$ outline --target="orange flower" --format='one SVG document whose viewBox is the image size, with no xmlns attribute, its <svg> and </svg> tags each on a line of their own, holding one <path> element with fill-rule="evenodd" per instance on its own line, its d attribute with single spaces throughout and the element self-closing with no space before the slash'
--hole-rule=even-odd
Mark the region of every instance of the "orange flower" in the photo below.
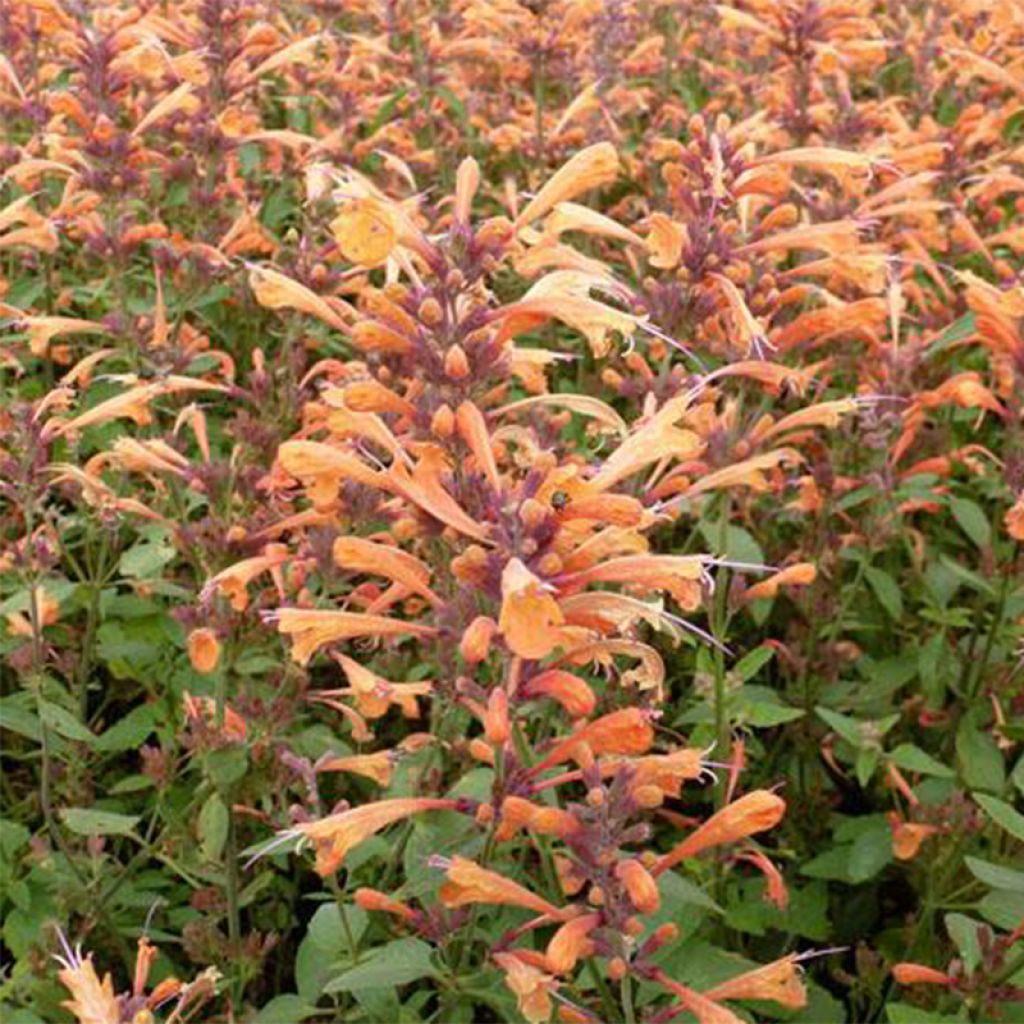
<svg viewBox="0 0 1024 1024">
<path fill-rule="evenodd" d="M 590 686 L 583 680 L 572 673 L 558 669 L 551 669 L 530 678 L 523 691 L 527 697 L 549 697 L 561 704 L 573 718 L 582 718 L 591 714 L 596 706 L 596 698 Z"/>
<path fill-rule="evenodd" d="M 736 976 L 704 993 L 706 997 L 716 1000 L 733 999 L 770 1000 L 788 1009 L 800 1009 L 807 1005 L 807 993 L 799 973 L 796 954 L 791 954 L 774 962 Z"/>
<path fill-rule="evenodd" d="M 379 891 L 367 888 L 358 888 L 353 895 L 353 902 L 358 906 L 367 911 L 377 911 L 389 913 L 409 921 L 416 921 L 416 912 L 403 902 L 397 901 Z"/>
<path fill-rule="evenodd" d="M 524 827 L 540 834 L 564 837 L 578 831 L 580 827 L 578 820 L 569 812 L 556 807 L 541 806 L 519 796 L 509 796 L 502 802 L 500 824 L 495 836 L 500 842 L 510 838 Z"/>
<path fill-rule="evenodd" d="M 292 657 L 298 664 L 305 665 L 319 648 L 325 644 L 366 636 L 383 637 L 409 635 L 422 638 L 434 636 L 437 632 L 435 628 L 376 615 L 355 613 L 343 611 L 293 608 L 282 608 L 266 615 L 266 621 L 276 623 L 279 633 L 293 635 Z"/>
<path fill-rule="evenodd" d="M 223 709 L 223 724 L 218 730 L 217 723 L 218 714 L 217 701 L 208 697 L 194 697 L 187 691 L 183 691 L 183 708 L 187 718 L 204 721 L 208 728 L 220 734 L 226 741 L 240 743 L 247 739 L 247 728 L 245 720 L 235 711 L 226 704 Z"/>
<path fill-rule="evenodd" d="M 742 1020 L 725 1007 L 705 996 L 689 988 L 674 981 L 660 970 L 655 973 L 654 978 L 677 997 L 684 1008 L 693 1014 L 700 1024 L 743 1024 Z"/>
<path fill-rule="evenodd" d="M 341 211 L 329 225 L 342 255 L 351 262 L 368 267 L 380 266 L 387 261 L 398 241 L 398 227 L 390 203 L 371 196 L 349 200 L 343 204 Z"/>
<path fill-rule="evenodd" d="M 489 653 L 492 638 L 498 631 L 498 627 L 494 620 L 487 616 L 477 616 L 466 629 L 460 642 L 459 649 L 461 655 L 468 665 L 475 665 L 486 659 Z"/>
<path fill-rule="evenodd" d="M 774 827 L 781 820 L 786 808 L 785 800 L 775 794 L 765 790 L 756 790 L 729 804 L 716 813 L 669 853 L 659 859 L 654 870 L 654 875 L 659 875 L 681 861 L 706 849 L 743 838 Z"/>
<path fill-rule="evenodd" d="M 614 148 L 609 142 L 602 142 L 593 145 L 575 154 L 543 186 L 515 220 L 515 229 L 521 229 L 551 210 L 556 204 L 573 198 L 588 190 L 610 183 L 616 179 L 619 169 L 619 160 Z"/>
<path fill-rule="evenodd" d="M 308 489 L 310 499 L 318 509 L 330 507 L 336 501 L 340 483 L 348 479 L 372 487 L 381 487 L 384 482 L 383 474 L 369 468 L 360 458 L 351 451 L 321 442 L 307 441 L 288 441 L 278 448 L 278 462 L 285 472 L 299 479 Z"/>
<path fill-rule="evenodd" d="M 1019 541 L 1024 541 L 1024 491 L 1018 497 L 1015 503 L 1007 512 L 1004 519 L 1004 523 L 1006 527 L 1007 533 L 1012 539 Z"/>
<path fill-rule="evenodd" d="M 362 573 L 384 576 L 414 593 L 422 596 L 435 605 L 443 602 L 427 585 L 431 575 L 431 569 L 416 557 L 392 545 L 376 543 L 355 536 L 339 537 L 334 543 L 332 554 L 335 564 L 344 569 Z"/>
<path fill-rule="evenodd" d="M 478 541 L 487 541 L 489 532 L 486 526 L 475 522 L 458 504 L 445 488 L 440 475 L 448 468 L 442 450 L 431 445 L 424 450 L 412 471 L 402 462 L 395 460 L 389 469 L 388 480 L 391 487 L 407 499 L 441 522 Z"/>
<path fill-rule="evenodd" d="M 579 960 L 593 955 L 595 947 L 589 934 L 600 924 L 601 915 L 597 913 L 588 913 L 575 918 L 562 925 L 555 933 L 547 947 L 545 957 L 550 970 L 555 974 L 567 974 L 573 971 Z"/>
<path fill-rule="evenodd" d="M 567 913 L 508 878 L 460 856 L 454 856 L 448 864 L 446 872 L 447 881 L 441 887 L 439 894 L 441 902 L 448 907 L 455 907 L 477 903 L 499 904 L 523 907 L 555 920 L 564 920 Z"/>
<path fill-rule="evenodd" d="M 653 743 L 654 735 L 648 716 L 638 708 L 631 707 L 610 713 L 583 726 L 570 736 L 558 742 L 550 752 L 528 772 L 532 776 L 571 759 L 585 762 L 603 754 L 634 755 L 645 753 Z"/>
<path fill-rule="evenodd" d="M 109 973 L 101 981 L 96 973 L 90 953 L 83 959 L 78 951 L 66 950 L 66 956 L 57 958 L 63 967 L 58 973 L 59 979 L 72 995 L 72 999 L 64 1001 L 62 1005 L 72 1013 L 80 1024 L 117 1024 L 121 1021 L 120 1004 L 114 993 L 113 982 Z"/>
<path fill-rule="evenodd" d="M 941 831 L 938 826 L 902 821 L 897 814 L 893 813 L 889 817 L 892 834 L 893 855 L 900 860 L 910 860 L 917 856 L 924 841 L 930 836 Z"/>
<path fill-rule="evenodd" d="M 316 872 L 322 876 L 336 872 L 351 849 L 390 824 L 414 814 L 432 810 L 455 810 L 458 801 L 447 799 L 413 798 L 398 798 L 371 803 L 312 822 L 300 824 L 284 832 L 282 836 L 300 835 L 312 841 L 316 849 Z"/>
<path fill-rule="evenodd" d="M 894 964 L 891 970 L 894 978 L 900 985 L 925 984 L 935 984 L 951 986 L 956 982 L 951 976 L 941 971 L 924 965 L 907 962 Z"/>
<path fill-rule="evenodd" d="M 662 213 L 653 213 L 649 219 L 649 231 L 646 241 L 651 266 L 663 269 L 673 269 L 678 265 L 687 236 L 686 228 Z"/>
<path fill-rule="evenodd" d="M 635 909 L 641 914 L 651 914 L 656 912 L 660 905 L 660 894 L 655 879 L 638 859 L 626 859 L 618 862 L 615 867 L 615 876 L 624 886 Z"/>
<path fill-rule="evenodd" d="M 498 627 L 511 651 L 522 658 L 538 659 L 550 654 L 561 641 L 562 635 L 558 628 L 564 621 L 564 617 L 555 599 L 547 590 L 545 584 L 526 567 L 519 558 L 511 558 L 502 573 L 502 604 Z"/>
<path fill-rule="evenodd" d="M 187 643 L 189 659 L 194 669 L 201 674 L 211 674 L 216 668 L 220 659 L 221 647 L 215 632 L 211 629 L 203 627 L 193 630 L 188 637 Z"/>
<path fill-rule="evenodd" d="M 216 590 L 228 597 L 232 608 L 236 611 L 244 611 L 248 605 L 249 599 L 247 587 L 256 577 L 267 571 L 271 572 L 277 582 L 279 594 L 284 597 L 284 584 L 280 568 L 290 557 L 288 550 L 283 544 L 268 544 L 263 555 L 245 559 L 223 570 L 208 580 L 200 593 L 200 601 L 207 601 Z"/>
<path fill-rule="evenodd" d="M 433 684 L 429 681 L 397 683 L 385 679 L 354 660 L 340 653 L 335 653 L 333 657 L 341 667 L 352 687 L 351 691 L 322 691 L 322 694 L 354 695 L 359 710 L 371 720 L 385 715 L 390 706 L 399 705 L 407 718 L 417 718 L 419 714 L 418 698 L 428 696 L 433 692 Z"/>
<path fill-rule="evenodd" d="M 519 1010 L 530 1024 L 546 1024 L 550 1019 L 552 1008 L 550 994 L 557 990 L 557 983 L 553 976 L 526 962 L 517 953 L 496 953 L 493 957 L 494 961 L 505 973 L 505 983 L 516 996 Z"/>
<path fill-rule="evenodd" d="M 370 754 L 346 756 L 329 756 L 318 761 L 315 768 L 319 772 L 348 772 L 368 778 L 382 786 L 390 785 L 396 761 L 394 752 L 385 750 Z"/>
<path fill-rule="evenodd" d="M 259 304 L 268 309 L 293 309 L 315 317 L 342 331 L 348 332 L 348 325 L 328 300 L 316 294 L 306 287 L 270 267 L 250 265 L 249 284 Z M 332 300 L 348 311 L 344 303 Z"/>
<path fill-rule="evenodd" d="M 816 568 L 812 563 L 800 562 L 787 567 L 764 580 L 748 588 L 742 597 L 745 603 L 761 599 L 772 599 L 776 597 L 781 586 L 805 586 L 814 582 L 817 574 Z"/>
<path fill-rule="evenodd" d="M 761 850 L 753 849 L 738 854 L 736 859 L 747 861 L 753 864 L 762 871 L 766 879 L 765 899 L 783 911 L 787 908 L 789 901 L 788 891 L 781 873 L 771 860 Z"/>
<path fill-rule="evenodd" d="M 699 598 L 699 582 L 705 575 L 709 557 L 702 555 L 648 555 L 644 554 L 613 558 L 578 572 L 562 577 L 559 581 L 561 587 L 576 589 L 591 583 L 621 582 L 642 591 L 668 591 L 684 608 L 691 609 L 695 606 L 695 597 Z"/>
<path fill-rule="evenodd" d="M 485 419 L 479 408 L 473 402 L 467 401 L 461 404 L 456 413 L 456 423 L 459 434 L 472 453 L 478 470 L 483 472 L 493 490 L 500 491 L 500 482 L 497 468 Z"/>
</svg>

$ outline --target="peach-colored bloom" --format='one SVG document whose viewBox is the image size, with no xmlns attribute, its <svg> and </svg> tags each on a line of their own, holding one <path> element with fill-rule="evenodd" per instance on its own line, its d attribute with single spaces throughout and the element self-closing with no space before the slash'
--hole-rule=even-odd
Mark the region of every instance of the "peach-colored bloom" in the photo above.
<svg viewBox="0 0 1024 1024">
<path fill-rule="evenodd" d="M 390 824 L 417 813 L 433 810 L 454 810 L 458 804 L 455 800 L 422 798 L 400 798 L 375 802 L 341 812 L 313 822 L 299 824 L 285 833 L 302 835 L 314 844 L 316 851 L 316 871 L 322 876 L 335 873 L 351 849 Z"/>
<path fill-rule="evenodd" d="M 520 1011 L 530 1024 L 546 1024 L 550 1019 L 552 1008 L 550 994 L 557 990 L 557 982 L 554 977 L 535 966 L 528 963 L 517 953 L 495 953 L 493 959 L 504 972 L 506 985 L 515 994 Z"/>
<path fill-rule="evenodd" d="M 657 911 L 661 902 L 660 894 L 655 879 L 639 860 L 630 858 L 621 860 L 615 865 L 614 875 L 624 886 L 635 909 L 641 914 L 650 914 Z"/>
<path fill-rule="evenodd" d="M 189 659 L 194 669 L 201 674 L 210 674 L 215 670 L 220 660 L 221 652 L 221 646 L 215 632 L 211 629 L 203 627 L 193 630 L 188 637 L 187 644 Z"/>
<path fill-rule="evenodd" d="M 531 697 L 548 697 L 558 702 L 573 718 L 581 718 L 590 715 L 596 706 L 596 696 L 588 684 L 577 675 L 560 669 L 551 669 L 532 677 L 524 687 L 524 694 Z"/>
<path fill-rule="evenodd" d="M 781 820 L 786 808 L 785 800 L 775 794 L 765 790 L 756 790 L 727 805 L 713 815 L 670 852 L 659 859 L 653 871 L 657 876 L 683 860 L 709 848 L 737 840 L 774 827 Z"/>
<path fill-rule="evenodd" d="M 393 752 L 385 750 L 370 754 L 343 756 L 330 756 L 319 760 L 315 767 L 318 772 L 346 772 L 359 775 L 372 780 L 383 787 L 391 784 L 396 758 Z"/>
<path fill-rule="evenodd" d="M 614 148 L 609 142 L 600 142 L 578 152 L 563 165 L 544 185 L 516 218 L 515 227 L 520 229 L 541 217 L 559 203 L 573 198 L 588 190 L 610 183 L 615 180 L 619 170 L 619 160 Z"/>
<path fill-rule="evenodd" d="M 276 623 L 279 633 L 293 636 L 292 657 L 299 665 L 305 665 L 319 648 L 327 644 L 360 637 L 391 637 L 409 635 L 422 638 L 434 636 L 438 630 L 432 627 L 376 615 L 333 610 L 291 608 L 281 608 L 267 616 L 267 620 Z"/>
<path fill-rule="evenodd" d="M 446 871 L 447 880 L 441 887 L 439 894 L 442 903 L 450 908 L 468 904 L 485 903 L 519 906 L 556 920 L 565 920 L 566 912 L 517 883 L 466 858 L 457 855 L 451 859 Z"/>
<path fill-rule="evenodd" d="M 893 965 L 891 970 L 894 978 L 900 985 L 925 984 L 935 984 L 949 986 L 954 985 L 954 979 L 946 973 L 928 966 L 909 962 L 903 962 Z"/>
<path fill-rule="evenodd" d="M 568 921 L 557 930 L 547 946 L 545 957 L 550 970 L 555 974 L 567 974 L 573 971 L 579 960 L 594 955 L 594 944 L 589 934 L 600 924 L 601 916 L 597 913 L 588 913 Z"/>
<path fill-rule="evenodd" d="M 654 733 L 648 717 L 638 708 L 631 707 L 611 713 L 586 724 L 568 737 L 556 743 L 553 749 L 529 771 L 533 776 L 568 760 L 589 761 L 594 757 L 606 754 L 633 755 L 646 753 L 653 743 Z"/>
<path fill-rule="evenodd" d="M 807 993 L 799 972 L 796 954 L 791 954 L 771 963 L 731 978 L 704 993 L 706 997 L 714 1000 L 735 999 L 770 1000 L 788 1009 L 799 1009 L 807 1005 Z"/>
<path fill-rule="evenodd" d="M 787 567 L 764 580 L 748 588 L 743 596 L 744 603 L 761 599 L 772 599 L 776 597 L 781 586 L 807 586 L 815 581 L 817 573 L 816 567 L 812 563 L 800 562 Z"/>
<path fill-rule="evenodd" d="M 565 621 L 562 612 L 546 585 L 526 567 L 519 558 L 511 558 L 502 573 L 502 604 L 498 627 L 511 651 L 522 658 L 537 659 L 549 655 L 562 640 L 562 634 L 558 627 Z"/>
</svg>

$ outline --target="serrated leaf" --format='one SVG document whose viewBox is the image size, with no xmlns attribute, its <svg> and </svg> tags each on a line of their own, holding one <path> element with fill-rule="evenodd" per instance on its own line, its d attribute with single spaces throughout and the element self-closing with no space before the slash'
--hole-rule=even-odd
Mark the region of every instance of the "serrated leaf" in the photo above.
<svg viewBox="0 0 1024 1024">
<path fill-rule="evenodd" d="M 78 834 L 88 836 L 117 835 L 128 835 L 141 820 L 141 816 L 81 808 L 65 808 L 60 811 L 60 815 L 66 826 L 72 831 Z"/>
</svg>

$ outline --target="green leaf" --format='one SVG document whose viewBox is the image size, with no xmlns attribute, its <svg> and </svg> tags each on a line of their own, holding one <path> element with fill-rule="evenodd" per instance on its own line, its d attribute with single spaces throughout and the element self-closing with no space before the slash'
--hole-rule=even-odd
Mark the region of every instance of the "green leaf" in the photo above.
<svg viewBox="0 0 1024 1024">
<path fill-rule="evenodd" d="M 138 748 L 154 730 L 159 714 L 157 707 L 148 703 L 135 708 L 96 738 L 94 747 L 101 752 L 113 753 Z"/>
<path fill-rule="evenodd" d="M 999 889 L 995 889 L 987 893 L 977 905 L 978 912 L 989 922 L 997 927 L 1011 931 L 1017 927 L 1024 918 L 1024 891 L 1016 892 Z"/>
<path fill-rule="evenodd" d="M 1009 804 L 999 799 L 983 793 L 974 793 L 973 798 L 997 824 L 1017 839 L 1024 841 L 1024 816 Z"/>
<path fill-rule="evenodd" d="M 766 728 L 775 726 L 804 717 L 804 710 L 773 702 L 751 702 L 744 705 L 742 711 L 742 718 L 748 725 L 758 728 Z"/>
<path fill-rule="evenodd" d="M 957 947 L 968 973 L 973 973 L 981 959 L 981 951 L 978 939 L 978 930 L 981 925 L 976 920 L 959 913 L 950 913 L 945 915 L 944 922 L 947 932 Z"/>
<path fill-rule="evenodd" d="M 147 539 L 135 544 L 121 555 L 119 562 L 119 569 L 124 576 L 140 579 L 148 579 L 158 575 L 163 568 L 176 557 L 176 550 L 167 531 L 151 534 L 151 539 Z"/>
<path fill-rule="evenodd" d="M 940 352 L 952 345 L 971 336 L 976 331 L 976 315 L 972 310 L 946 327 L 931 343 L 928 347 L 928 355 L 930 356 Z"/>
<path fill-rule="evenodd" d="M 211 781 L 220 788 L 225 788 L 240 780 L 245 775 L 248 768 L 248 759 L 245 749 L 235 745 L 212 751 L 206 759 L 206 766 Z"/>
<path fill-rule="evenodd" d="M 1020 871 L 967 855 L 965 862 L 972 874 L 980 881 L 997 889 L 1003 889 L 1018 893 L 1024 893 L 1024 871 Z"/>
<path fill-rule="evenodd" d="M 1001 792 L 1005 784 L 1005 768 L 1001 751 L 990 734 L 974 727 L 969 718 L 963 718 L 957 731 L 956 748 L 959 773 L 968 788 Z"/>
<path fill-rule="evenodd" d="M 392 941 L 376 948 L 359 964 L 329 981 L 324 987 L 324 993 L 349 992 L 359 989 L 390 988 L 428 977 L 436 977 L 438 973 L 432 959 L 432 947 L 421 940 L 414 938 L 405 938 Z"/>
<path fill-rule="evenodd" d="M 116 835 L 129 835 L 141 818 L 140 816 L 80 808 L 67 808 L 60 811 L 61 818 L 69 829 L 75 833 L 87 836 Z"/>
<path fill-rule="evenodd" d="M 215 863 L 219 862 L 226 842 L 230 823 L 230 811 L 218 793 L 214 793 L 204 803 L 199 813 L 197 830 L 200 841 L 200 848 L 206 860 Z"/>
<path fill-rule="evenodd" d="M 850 848 L 847 868 L 850 881 L 856 884 L 866 881 L 875 876 L 893 860 L 893 854 L 891 830 L 887 823 L 879 823 L 874 827 L 861 833 Z"/>
<path fill-rule="evenodd" d="M 45 700 L 40 700 L 40 706 L 41 716 L 44 723 L 55 732 L 69 740 L 93 744 L 96 739 L 95 735 L 73 715 L 61 706 Z"/>
<path fill-rule="evenodd" d="M 981 507 L 976 503 L 970 500 L 962 498 L 951 498 L 949 504 L 953 515 L 959 525 L 976 546 L 982 549 L 989 547 L 991 543 L 991 528 L 987 517 Z"/>
<path fill-rule="evenodd" d="M 766 645 L 761 645 L 748 653 L 735 665 L 733 672 L 745 683 L 755 676 L 765 664 L 773 658 L 776 652 L 773 648 Z"/>
<path fill-rule="evenodd" d="M 890 1024 L 958 1024 L 961 1018 L 954 1016 L 943 1015 L 933 1010 L 921 1008 L 907 1003 L 889 1003 L 886 1007 L 886 1011 Z"/>
<path fill-rule="evenodd" d="M 903 606 L 902 595 L 898 584 L 889 573 L 874 566 L 865 568 L 865 575 L 869 584 L 885 611 L 894 621 L 898 621 L 903 616 Z"/>
<path fill-rule="evenodd" d="M 319 1011 L 296 994 L 286 994 L 275 997 L 262 1008 L 254 1019 L 252 1024 L 297 1024 L 309 1017 L 316 1015 Z"/>
<path fill-rule="evenodd" d="M 888 759 L 898 767 L 911 772 L 943 778 L 950 778 L 955 777 L 955 772 L 951 768 L 935 759 L 915 745 L 910 743 L 905 743 L 898 746 L 887 754 Z"/>
<path fill-rule="evenodd" d="M 818 705 L 815 710 L 820 717 L 842 738 L 858 749 L 863 742 L 862 722 L 840 713 Z"/>
</svg>

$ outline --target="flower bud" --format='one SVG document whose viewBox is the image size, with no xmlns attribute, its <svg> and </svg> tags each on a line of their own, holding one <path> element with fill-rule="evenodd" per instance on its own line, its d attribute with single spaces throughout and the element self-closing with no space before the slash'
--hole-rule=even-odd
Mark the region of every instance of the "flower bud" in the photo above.
<svg viewBox="0 0 1024 1024">
<path fill-rule="evenodd" d="M 497 630 L 497 624 L 489 616 L 477 616 L 465 631 L 459 646 L 460 653 L 465 662 L 470 665 L 475 665 L 485 660 L 489 653 L 492 640 Z"/>
<path fill-rule="evenodd" d="M 221 647 L 219 640 L 213 630 L 205 627 L 191 631 L 187 642 L 189 659 L 194 669 L 201 674 L 210 674 L 216 669 L 220 659 Z"/>
<path fill-rule="evenodd" d="M 622 860 L 616 865 L 615 874 L 626 890 L 633 905 L 639 913 L 648 914 L 656 912 L 660 905 L 660 894 L 655 880 L 649 872 L 637 859 Z"/>
<path fill-rule="evenodd" d="M 447 404 L 442 404 L 435 412 L 431 420 L 430 430 L 438 439 L 447 440 L 453 436 L 455 428 L 455 414 Z"/>
</svg>

